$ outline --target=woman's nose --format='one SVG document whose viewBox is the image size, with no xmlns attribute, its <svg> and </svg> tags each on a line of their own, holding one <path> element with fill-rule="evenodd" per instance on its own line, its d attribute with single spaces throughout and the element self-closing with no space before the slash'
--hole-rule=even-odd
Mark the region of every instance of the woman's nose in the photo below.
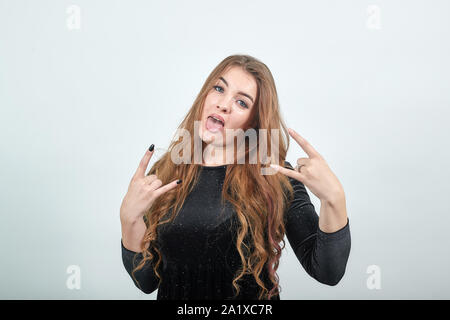
<svg viewBox="0 0 450 320">
<path fill-rule="evenodd" d="M 222 111 L 226 113 L 228 112 L 229 108 L 225 105 L 219 106 L 218 104 L 217 108 Z"/>
<path fill-rule="evenodd" d="M 216 107 L 224 111 L 225 112 L 229 112 L 231 109 L 231 105 L 232 101 L 228 101 L 222 100 L 224 101 L 221 101 L 219 105 Z"/>
</svg>

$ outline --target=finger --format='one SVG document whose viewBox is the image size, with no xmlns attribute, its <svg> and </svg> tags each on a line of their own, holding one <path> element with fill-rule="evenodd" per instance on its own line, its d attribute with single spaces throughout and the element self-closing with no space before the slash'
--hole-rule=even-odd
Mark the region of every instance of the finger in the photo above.
<svg viewBox="0 0 450 320">
<path fill-rule="evenodd" d="M 288 130 L 293 139 L 297 142 L 310 158 L 319 157 L 320 157 L 320 155 L 312 146 L 307 140 L 302 137 L 296 132 L 293 129 L 289 128 Z"/>
<path fill-rule="evenodd" d="M 285 168 L 275 164 L 271 164 L 269 165 L 277 171 L 285 175 L 300 181 L 303 181 L 304 177 L 301 173 L 291 169 Z"/>
<path fill-rule="evenodd" d="M 149 185 L 158 178 L 157 177 L 157 176 L 153 174 L 149 175 L 144 177 L 144 183 Z"/>
<path fill-rule="evenodd" d="M 150 148 L 154 147 L 153 143 L 147 151 L 146 149 L 146 152 L 141 160 L 136 172 L 134 176 L 135 177 L 139 178 L 143 178 L 145 176 L 145 172 L 147 168 L 149 162 L 154 152 L 154 148 L 151 152 L 150 149 Z"/>
<path fill-rule="evenodd" d="M 301 158 L 297 159 L 297 165 L 306 165 L 310 163 L 311 161 L 311 159 L 309 158 Z"/>
<path fill-rule="evenodd" d="M 156 179 L 149 185 L 151 190 L 155 190 L 159 188 L 162 184 L 162 181 L 160 179 Z"/>
<path fill-rule="evenodd" d="M 300 173 L 302 173 L 301 170 L 305 165 L 301 165 L 297 164 L 294 169 L 296 171 Z"/>
<path fill-rule="evenodd" d="M 155 198 L 156 198 L 170 190 L 178 186 L 179 184 L 177 183 L 178 179 L 173 181 L 172 182 L 161 187 L 155 190 L 153 194 L 154 194 Z"/>
</svg>

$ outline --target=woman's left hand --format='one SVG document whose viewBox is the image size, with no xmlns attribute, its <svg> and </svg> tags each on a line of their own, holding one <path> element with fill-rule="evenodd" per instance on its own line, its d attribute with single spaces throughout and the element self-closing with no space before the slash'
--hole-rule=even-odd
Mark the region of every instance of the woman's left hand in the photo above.
<svg viewBox="0 0 450 320">
<path fill-rule="evenodd" d="M 343 187 L 324 159 L 312 146 L 312 145 L 292 129 L 289 128 L 289 133 L 305 152 L 309 157 L 297 159 L 297 164 L 293 170 L 276 165 L 270 165 L 279 172 L 284 174 L 301 182 L 316 196 L 322 201 L 332 202 L 340 197 L 344 195 Z"/>
</svg>

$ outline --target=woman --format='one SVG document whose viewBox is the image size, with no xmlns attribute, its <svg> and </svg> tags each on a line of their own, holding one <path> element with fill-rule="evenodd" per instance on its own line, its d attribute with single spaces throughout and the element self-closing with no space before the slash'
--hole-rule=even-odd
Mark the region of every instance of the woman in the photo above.
<svg viewBox="0 0 450 320">
<path fill-rule="evenodd" d="M 208 77 L 193 105 L 178 128 L 190 136 L 194 136 L 194 141 L 184 136 L 172 141 L 167 152 L 145 173 L 154 148 L 153 143 L 142 159 L 123 200 L 120 212 L 122 231 L 122 255 L 124 266 L 138 288 L 149 294 L 159 288 L 157 299 L 259 299 L 280 300 L 277 270 L 286 235 L 300 263 L 310 276 L 323 284 L 336 285 L 344 275 L 350 251 L 350 232 L 343 188 L 320 154 L 296 132 L 286 128 L 281 118 L 275 84 L 271 73 L 265 64 L 248 55 L 232 55 L 223 60 Z M 260 129 L 267 129 L 267 149 L 278 151 L 276 158 L 269 159 L 272 169 L 258 156 L 257 161 L 252 163 L 242 162 L 253 151 L 261 147 L 259 141 L 253 146 L 245 144 L 245 153 L 238 155 L 231 144 L 234 140 L 224 130 L 254 130 L 260 137 Z M 295 170 L 285 158 L 289 145 L 289 133 L 309 157 L 298 159 Z M 320 220 L 306 190 L 305 185 L 321 200 Z M 198 156 L 195 139 L 201 139 L 202 151 L 209 148 L 209 152 L 201 152 L 201 161 L 192 163 Z M 274 128 L 285 135 L 274 138 Z M 264 168 L 271 170 L 273 174 L 262 174 Z M 231 150 L 232 162 L 227 160 Z M 179 161 L 182 152 L 184 161 Z"/>
</svg>

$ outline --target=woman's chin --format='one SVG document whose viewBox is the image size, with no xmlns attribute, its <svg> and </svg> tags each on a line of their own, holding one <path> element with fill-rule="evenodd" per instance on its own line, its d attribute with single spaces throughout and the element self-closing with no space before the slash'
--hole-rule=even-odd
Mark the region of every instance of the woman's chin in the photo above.
<svg viewBox="0 0 450 320">
<path fill-rule="evenodd" d="M 201 138 L 204 142 L 208 144 L 213 142 L 221 137 L 222 133 L 222 131 L 220 130 L 215 132 L 207 129 L 205 129 L 201 134 Z"/>
<path fill-rule="evenodd" d="M 213 137 L 206 134 L 207 135 L 203 135 L 202 140 L 204 142 L 207 144 L 209 144 L 214 141 L 214 138 Z"/>
</svg>

